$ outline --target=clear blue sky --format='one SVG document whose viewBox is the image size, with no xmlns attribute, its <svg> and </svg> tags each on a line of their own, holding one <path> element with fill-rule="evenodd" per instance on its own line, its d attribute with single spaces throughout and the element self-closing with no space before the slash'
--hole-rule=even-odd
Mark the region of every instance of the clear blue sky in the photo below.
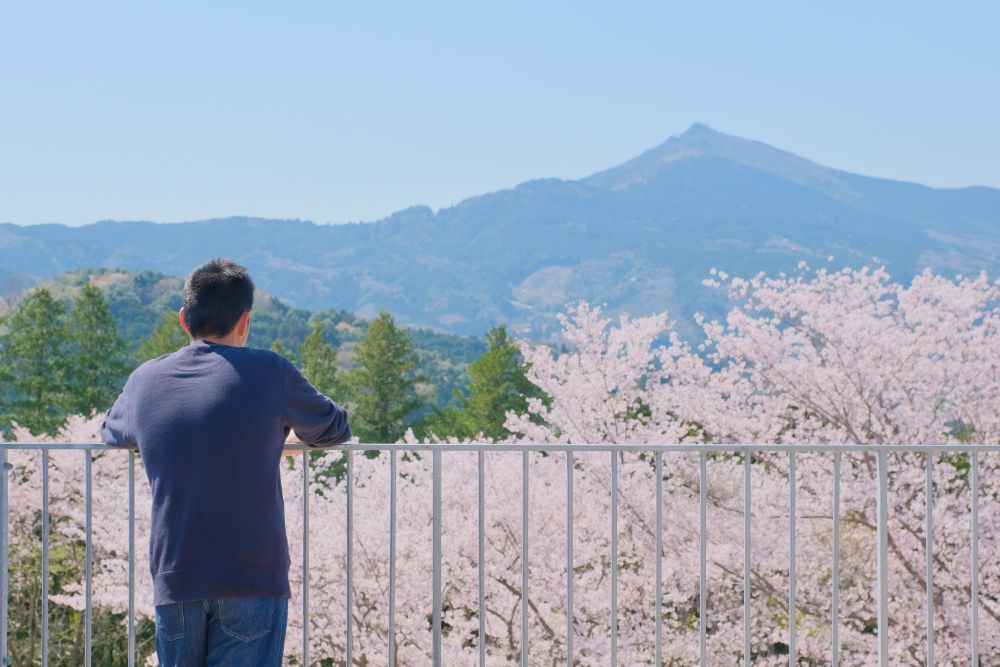
<svg viewBox="0 0 1000 667">
<path fill-rule="evenodd" d="M 1000 4 L 993 2 L 513 2 L 172 2 L 6 2 L 0 10 L 0 221 L 85 223 L 101 219 L 187 220 L 239 214 L 333 222 L 375 219 L 412 204 L 444 207 L 470 196 L 538 177 L 576 178 L 623 161 L 700 121 L 724 132 L 757 139 L 838 168 L 941 186 L 1000 185 Z"/>
</svg>

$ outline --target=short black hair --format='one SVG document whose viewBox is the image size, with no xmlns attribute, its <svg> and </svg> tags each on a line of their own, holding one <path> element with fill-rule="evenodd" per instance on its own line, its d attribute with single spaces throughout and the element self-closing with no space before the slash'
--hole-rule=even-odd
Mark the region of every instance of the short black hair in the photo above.
<svg viewBox="0 0 1000 667">
<path fill-rule="evenodd" d="M 244 312 L 253 308 L 254 285 L 247 271 L 244 267 L 222 258 L 216 258 L 194 269 L 187 278 L 183 290 L 184 319 L 192 338 L 207 336 L 225 336 L 231 332 Z"/>
</svg>

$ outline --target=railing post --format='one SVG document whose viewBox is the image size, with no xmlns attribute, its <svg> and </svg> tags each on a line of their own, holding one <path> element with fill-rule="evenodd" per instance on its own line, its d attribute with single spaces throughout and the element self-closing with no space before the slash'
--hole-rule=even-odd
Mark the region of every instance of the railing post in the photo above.
<svg viewBox="0 0 1000 667">
<path fill-rule="evenodd" d="M 751 665 L 751 624 L 752 620 L 751 597 L 751 514 L 752 505 L 751 490 L 751 457 L 750 452 L 745 452 L 743 461 L 744 475 L 744 542 L 743 603 L 744 607 L 743 628 L 743 643 L 744 665 Z"/>
<path fill-rule="evenodd" d="M 971 452 L 970 456 L 971 462 L 971 491 L 970 516 L 971 524 L 970 547 L 971 556 L 970 591 L 971 663 L 974 667 L 979 665 L 979 514 L 979 458 L 977 452 Z"/>
<path fill-rule="evenodd" d="M 879 667 L 888 667 L 888 548 L 887 467 L 888 463 L 886 451 L 880 449 L 877 454 L 877 610 L 877 625 L 878 663 Z"/>
<path fill-rule="evenodd" d="M 935 612 L 933 574 L 934 532 L 933 509 L 934 504 L 933 491 L 933 455 L 928 451 L 925 455 L 925 591 L 926 599 L 925 603 L 926 621 L 926 667 L 934 667 L 934 647 L 935 641 L 934 620 Z"/>
<path fill-rule="evenodd" d="M 48 501 L 49 463 L 48 451 L 42 450 L 42 575 L 40 608 L 41 606 L 41 667 L 48 667 L 48 596 L 50 579 L 49 570 L 49 535 L 50 531 Z M 130 582 L 130 595 L 131 593 L 131 580 Z M 134 667 L 131 663 L 128 667 Z"/>
<path fill-rule="evenodd" d="M 85 475 L 85 607 L 85 614 L 84 663 L 85 667 L 92 667 L 92 587 L 93 565 L 92 524 L 92 452 L 88 449 L 84 449 Z"/>
<path fill-rule="evenodd" d="M 480 667 L 485 667 L 487 640 L 486 636 L 485 597 L 485 495 L 484 452 L 480 451 L 477 454 L 477 488 L 478 492 L 477 507 L 477 532 L 478 598 L 479 647 L 478 645 Z"/>
<path fill-rule="evenodd" d="M 618 452 L 612 451 L 611 456 L 611 524 L 610 529 L 611 555 L 610 562 L 611 608 L 610 612 L 611 646 L 611 665 L 617 665 L 618 633 L 617 621 L 618 617 L 618 574 L 617 570 L 618 566 Z"/>
<path fill-rule="evenodd" d="M 700 453 L 699 466 L 699 547 L 700 554 L 699 565 L 699 662 L 702 667 L 706 666 L 708 662 L 707 647 L 707 597 L 708 593 L 707 578 L 707 459 L 705 453 Z"/>
<path fill-rule="evenodd" d="M 395 667 L 396 662 L 395 629 L 396 577 L 396 536 L 397 514 L 397 455 L 396 451 L 390 451 L 390 467 L 389 471 L 390 481 L 389 537 L 389 573 L 388 610 L 388 666 Z"/>
<path fill-rule="evenodd" d="M 135 570 L 135 491 L 134 486 L 135 464 L 135 450 L 129 448 L 128 455 L 128 481 L 127 485 L 128 495 L 128 578 L 129 582 L 128 601 L 128 667 L 135 667 L 136 656 L 135 616 L 134 574 Z M 43 665 L 47 663 L 43 660 Z"/>
<path fill-rule="evenodd" d="M 654 468 L 656 477 L 655 486 L 656 509 L 655 514 L 655 574 L 656 578 L 655 587 L 655 659 L 654 664 L 658 667 L 662 664 L 662 508 L 663 503 L 662 486 L 662 452 L 658 451 L 655 454 L 655 461 Z"/>
<path fill-rule="evenodd" d="M 353 505 L 353 449 L 346 449 L 346 456 L 346 570 L 346 626 L 345 649 L 345 662 L 348 666 L 352 665 L 353 623 L 352 613 L 353 601 L 353 522 L 354 518 Z"/>
<path fill-rule="evenodd" d="M 839 661 L 839 621 L 840 555 L 841 540 L 840 535 L 841 511 L 841 452 L 835 452 L 833 459 L 834 478 L 833 505 L 832 573 L 831 592 L 832 597 L 831 614 L 831 667 L 838 667 Z"/>
<path fill-rule="evenodd" d="M 795 667 L 798 659 L 797 652 L 797 614 L 796 595 L 797 591 L 796 564 L 797 557 L 796 550 L 797 545 L 796 538 L 796 487 L 797 483 L 796 464 L 796 455 L 794 451 L 789 453 L 789 499 L 788 503 L 789 511 L 789 596 L 788 600 L 789 632 L 789 667 Z"/>
<path fill-rule="evenodd" d="M 522 533 L 521 566 L 521 648 L 520 663 L 521 667 L 528 667 L 529 643 L 529 616 L 528 612 L 529 606 L 528 580 L 529 576 L 528 558 L 529 552 L 529 454 L 525 450 L 522 454 Z"/>
<path fill-rule="evenodd" d="M 302 456 L 302 600 L 302 647 L 303 665 L 309 666 L 309 631 L 310 627 L 309 606 L 310 572 L 309 565 L 309 507 L 310 485 L 309 473 L 310 455 L 308 449 L 303 449 Z"/>
<path fill-rule="evenodd" d="M 432 657 L 434 667 L 440 667 L 442 663 L 442 604 L 441 591 L 442 582 L 441 563 L 442 553 L 441 534 L 442 530 L 441 475 L 441 450 L 435 449 L 432 454 L 432 561 Z"/>
<path fill-rule="evenodd" d="M 574 566 L 573 543 L 574 539 L 573 520 L 573 498 L 574 456 L 572 451 L 567 451 L 566 465 L 567 483 L 567 595 L 566 612 L 567 634 L 566 638 L 567 654 L 567 667 L 572 667 L 574 661 L 573 654 L 574 622 L 573 596 L 574 590 Z"/>
<path fill-rule="evenodd" d="M 7 448 L 0 447 L 0 487 L 0 528 L 3 534 L 0 544 L 0 589 L 0 629 L 0 664 L 9 665 L 13 663 L 12 659 L 9 654 L 8 635 L 9 568 L 9 520 L 8 495 L 9 473 L 12 467 L 7 460 Z"/>
</svg>

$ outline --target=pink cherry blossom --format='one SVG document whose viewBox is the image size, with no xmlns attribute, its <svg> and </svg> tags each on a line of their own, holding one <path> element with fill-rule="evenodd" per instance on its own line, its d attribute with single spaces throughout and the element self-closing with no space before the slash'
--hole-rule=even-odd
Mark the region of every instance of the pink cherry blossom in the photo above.
<svg viewBox="0 0 1000 667">
<path fill-rule="evenodd" d="M 791 276 L 738 278 L 714 270 L 708 282 L 726 291 L 734 304 L 722 322 L 695 318 L 705 337 L 691 344 L 673 333 L 667 314 L 633 318 L 577 303 L 560 320 L 568 351 L 558 355 L 549 345 L 521 343 L 529 378 L 549 399 L 531 399 L 526 413 L 506 416 L 515 441 L 546 443 L 730 443 L 734 454 L 708 456 L 708 650 L 711 665 L 742 663 L 743 467 L 739 443 L 891 444 L 996 443 L 1000 434 L 1000 286 L 983 275 L 950 280 L 927 271 L 907 285 L 894 283 L 882 268 L 832 271 L 803 268 Z M 618 663 L 652 665 L 654 644 L 655 478 L 651 454 L 618 454 L 618 560 L 611 563 L 611 453 L 587 452 L 574 455 L 574 656 L 579 665 L 607 664 L 609 658 L 611 571 L 618 571 Z M 789 456 L 782 454 L 754 454 L 752 460 L 752 645 L 755 665 L 787 664 Z M 566 454 L 530 454 L 530 665 L 562 663 L 566 653 Z M 663 454 L 663 648 L 666 665 L 698 664 L 699 457 L 691 454 Z M 521 454 L 493 450 L 485 455 L 486 612 L 489 664 L 518 664 L 521 647 Z M 903 665 L 924 662 L 924 455 L 888 455 L 890 663 Z M 449 665 L 475 664 L 478 652 L 477 454 L 443 451 L 443 661 Z M 800 452 L 796 456 L 797 651 L 809 665 L 830 661 L 833 467 L 831 454 Z M 353 656 L 357 665 L 387 662 L 389 551 L 389 453 L 371 459 L 354 454 Z M 954 665 L 969 660 L 970 504 L 967 456 L 934 456 L 935 660 Z M 842 455 L 840 628 L 841 665 L 867 665 L 875 662 L 875 457 L 871 453 Z M 431 454 L 413 453 L 398 456 L 396 647 L 399 664 L 427 665 L 431 655 Z M 313 481 L 310 490 L 310 659 L 344 660 L 346 625 L 346 485 Z M 120 611 L 127 609 L 127 454 L 104 450 L 94 456 L 94 604 Z M 999 456 L 980 453 L 980 655 L 1000 656 L 1000 565 L 991 555 L 1000 547 Z M 301 654 L 302 455 L 282 465 L 293 587 L 286 650 L 289 665 Z M 83 455 L 81 451 L 51 454 L 51 504 L 54 533 L 67 539 L 83 538 Z M 40 503 L 40 454 L 11 450 L 11 550 L 36 534 Z M 149 492 L 139 459 L 136 464 L 136 598 L 138 614 L 149 618 L 153 610 L 147 563 Z M 55 441 L 94 442 L 100 418 L 73 417 Z M 82 609 L 81 585 L 51 600 Z M 315 460 L 321 468 L 337 455 Z"/>
</svg>

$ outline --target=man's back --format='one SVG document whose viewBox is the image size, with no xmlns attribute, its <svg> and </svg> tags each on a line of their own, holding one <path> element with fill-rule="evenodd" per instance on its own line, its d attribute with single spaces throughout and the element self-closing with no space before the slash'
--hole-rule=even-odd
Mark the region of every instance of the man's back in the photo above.
<svg viewBox="0 0 1000 667">
<path fill-rule="evenodd" d="M 287 575 L 289 562 L 279 468 L 283 443 L 291 427 L 304 442 L 339 443 L 351 437 L 346 412 L 314 389 L 284 357 L 270 352 L 197 340 L 183 349 L 148 362 L 134 372 L 101 429 L 106 442 L 122 445 L 137 443 L 153 491 L 150 560 L 156 605 L 221 597 L 262 596 L 286 597 L 290 594 Z"/>
<path fill-rule="evenodd" d="M 279 469 L 282 446 L 290 428 L 307 444 L 336 444 L 352 437 L 345 411 L 316 390 L 284 356 L 247 348 L 255 287 L 245 268 L 220 257 L 195 268 L 185 281 L 178 321 L 193 341 L 185 348 L 145 363 L 133 372 L 102 424 L 102 440 L 116 446 L 138 445 L 152 490 L 150 549 L 150 569 L 153 574 L 157 656 L 162 667 L 276 667 L 281 664 L 287 619 L 289 561 Z"/>
</svg>

